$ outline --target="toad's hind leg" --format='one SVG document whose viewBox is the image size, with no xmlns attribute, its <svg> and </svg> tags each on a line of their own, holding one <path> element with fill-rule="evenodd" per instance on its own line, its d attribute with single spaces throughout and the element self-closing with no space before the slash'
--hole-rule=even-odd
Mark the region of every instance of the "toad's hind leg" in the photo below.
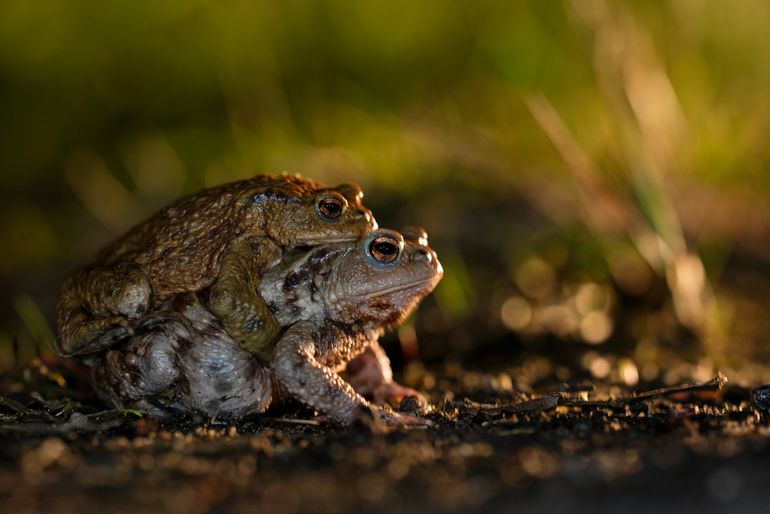
<svg viewBox="0 0 770 514">
<path fill-rule="evenodd" d="M 63 355 L 71 355 L 95 352 L 107 347 L 131 335 L 130 320 L 139 316 L 148 308 L 152 292 L 149 280 L 139 266 L 131 263 L 123 263 L 115 265 L 80 267 L 70 274 L 63 285 L 57 307 L 58 349 Z"/>
<path fill-rule="evenodd" d="M 264 300 L 257 292 L 261 274 L 273 262 L 280 257 L 281 251 L 279 247 L 270 241 L 262 239 L 242 239 L 231 246 L 223 258 L 219 273 L 210 290 L 209 303 L 211 310 L 221 321 L 227 333 L 244 349 L 266 361 L 270 359 L 273 347 L 281 328 Z"/>
<path fill-rule="evenodd" d="M 99 396 L 108 400 L 119 408 L 138 408 L 156 414 L 159 407 L 152 408 L 155 397 L 170 395 L 181 377 L 177 347 L 179 343 L 189 338 L 189 334 L 185 326 L 178 322 L 171 322 L 163 326 L 144 334 L 134 336 L 125 344 L 98 356 L 92 366 L 92 382 Z"/>
<path fill-rule="evenodd" d="M 384 401 L 399 402 L 406 397 L 415 397 L 421 405 L 427 405 L 427 399 L 418 391 L 394 382 L 389 359 L 379 343 L 375 339 L 364 351 L 349 362 L 346 368 L 346 373 L 348 380 L 358 394 L 370 397 L 377 403 L 383 403 Z"/>
</svg>

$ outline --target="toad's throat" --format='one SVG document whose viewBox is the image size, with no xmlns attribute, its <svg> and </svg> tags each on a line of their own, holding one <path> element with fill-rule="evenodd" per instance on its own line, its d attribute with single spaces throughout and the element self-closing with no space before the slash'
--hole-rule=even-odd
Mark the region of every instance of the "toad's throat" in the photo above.
<svg viewBox="0 0 770 514">
<path fill-rule="evenodd" d="M 412 289 L 418 290 L 425 289 L 426 291 L 430 289 L 435 279 L 431 277 L 431 278 L 407 282 L 386 288 L 379 289 L 360 294 L 352 294 L 351 297 L 360 300 L 365 300 L 405 290 Z"/>
</svg>

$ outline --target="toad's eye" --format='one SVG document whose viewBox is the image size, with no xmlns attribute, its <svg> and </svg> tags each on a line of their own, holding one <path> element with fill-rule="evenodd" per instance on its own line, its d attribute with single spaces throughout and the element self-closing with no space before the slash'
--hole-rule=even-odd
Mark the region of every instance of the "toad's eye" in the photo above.
<svg viewBox="0 0 770 514">
<path fill-rule="evenodd" d="M 359 247 L 360 251 L 367 263 L 376 269 L 384 270 L 397 266 L 404 252 L 404 240 L 401 234 L 395 231 L 386 229 L 377 229 L 359 242 Z"/>
<path fill-rule="evenodd" d="M 371 254 L 377 261 L 386 263 L 391 262 L 397 258 L 399 252 L 399 248 L 397 242 L 387 236 L 383 236 L 374 240 L 370 243 L 369 250 Z"/>
<path fill-rule="evenodd" d="M 397 260 L 401 251 L 402 246 L 401 241 L 388 235 L 383 235 L 372 240 L 369 245 L 369 253 L 378 263 L 389 264 Z"/>
<path fill-rule="evenodd" d="M 319 215 L 324 221 L 331 222 L 338 220 L 345 210 L 346 204 L 345 200 L 340 195 L 332 193 L 328 193 L 320 197 L 316 205 L 317 211 Z"/>
</svg>

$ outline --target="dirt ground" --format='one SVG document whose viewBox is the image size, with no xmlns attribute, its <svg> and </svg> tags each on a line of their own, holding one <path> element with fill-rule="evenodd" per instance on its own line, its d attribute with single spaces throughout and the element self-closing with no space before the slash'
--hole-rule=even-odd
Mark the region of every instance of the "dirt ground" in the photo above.
<svg viewBox="0 0 770 514">
<path fill-rule="evenodd" d="M 368 417 L 348 428 L 330 426 L 314 418 L 313 413 L 297 406 L 234 422 L 197 419 L 151 420 L 132 412 L 110 411 L 81 391 L 62 388 L 60 374 L 39 361 L 27 369 L 3 376 L 0 408 L 0 511 L 17 513 L 130 512 L 204 513 L 225 511 L 290 513 L 309 512 L 566 512 L 766 512 L 770 491 L 764 486 L 770 479 L 770 425 L 762 415 L 770 394 L 762 388 L 752 390 L 732 385 L 721 375 L 706 383 L 665 388 L 642 393 L 599 385 L 559 386 L 534 394 L 512 393 L 509 377 L 462 370 L 437 370 L 436 388 L 429 391 L 434 410 L 425 416 L 432 427 L 391 429 Z M 395 408 L 409 411 L 415 406 L 407 400 Z M 449 386 L 455 394 L 440 389 Z"/>
</svg>

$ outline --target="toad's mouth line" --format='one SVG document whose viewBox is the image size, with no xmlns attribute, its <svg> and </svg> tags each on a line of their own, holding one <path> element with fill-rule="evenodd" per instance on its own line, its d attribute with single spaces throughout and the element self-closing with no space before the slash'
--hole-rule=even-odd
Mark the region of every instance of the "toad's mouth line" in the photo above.
<svg viewBox="0 0 770 514">
<path fill-rule="evenodd" d="M 317 246 L 327 244 L 331 244 L 349 242 L 357 241 L 359 238 L 352 236 L 351 237 L 343 238 L 317 239 L 298 240 L 295 245 L 299 247 L 313 246 Z"/>
<path fill-rule="evenodd" d="M 382 289 L 372 291 L 364 294 L 356 295 L 351 295 L 354 299 L 367 300 L 376 297 L 408 289 L 418 289 L 424 286 L 429 286 L 434 282 L 434 277 L 410 282 Z"/>
</svg>

